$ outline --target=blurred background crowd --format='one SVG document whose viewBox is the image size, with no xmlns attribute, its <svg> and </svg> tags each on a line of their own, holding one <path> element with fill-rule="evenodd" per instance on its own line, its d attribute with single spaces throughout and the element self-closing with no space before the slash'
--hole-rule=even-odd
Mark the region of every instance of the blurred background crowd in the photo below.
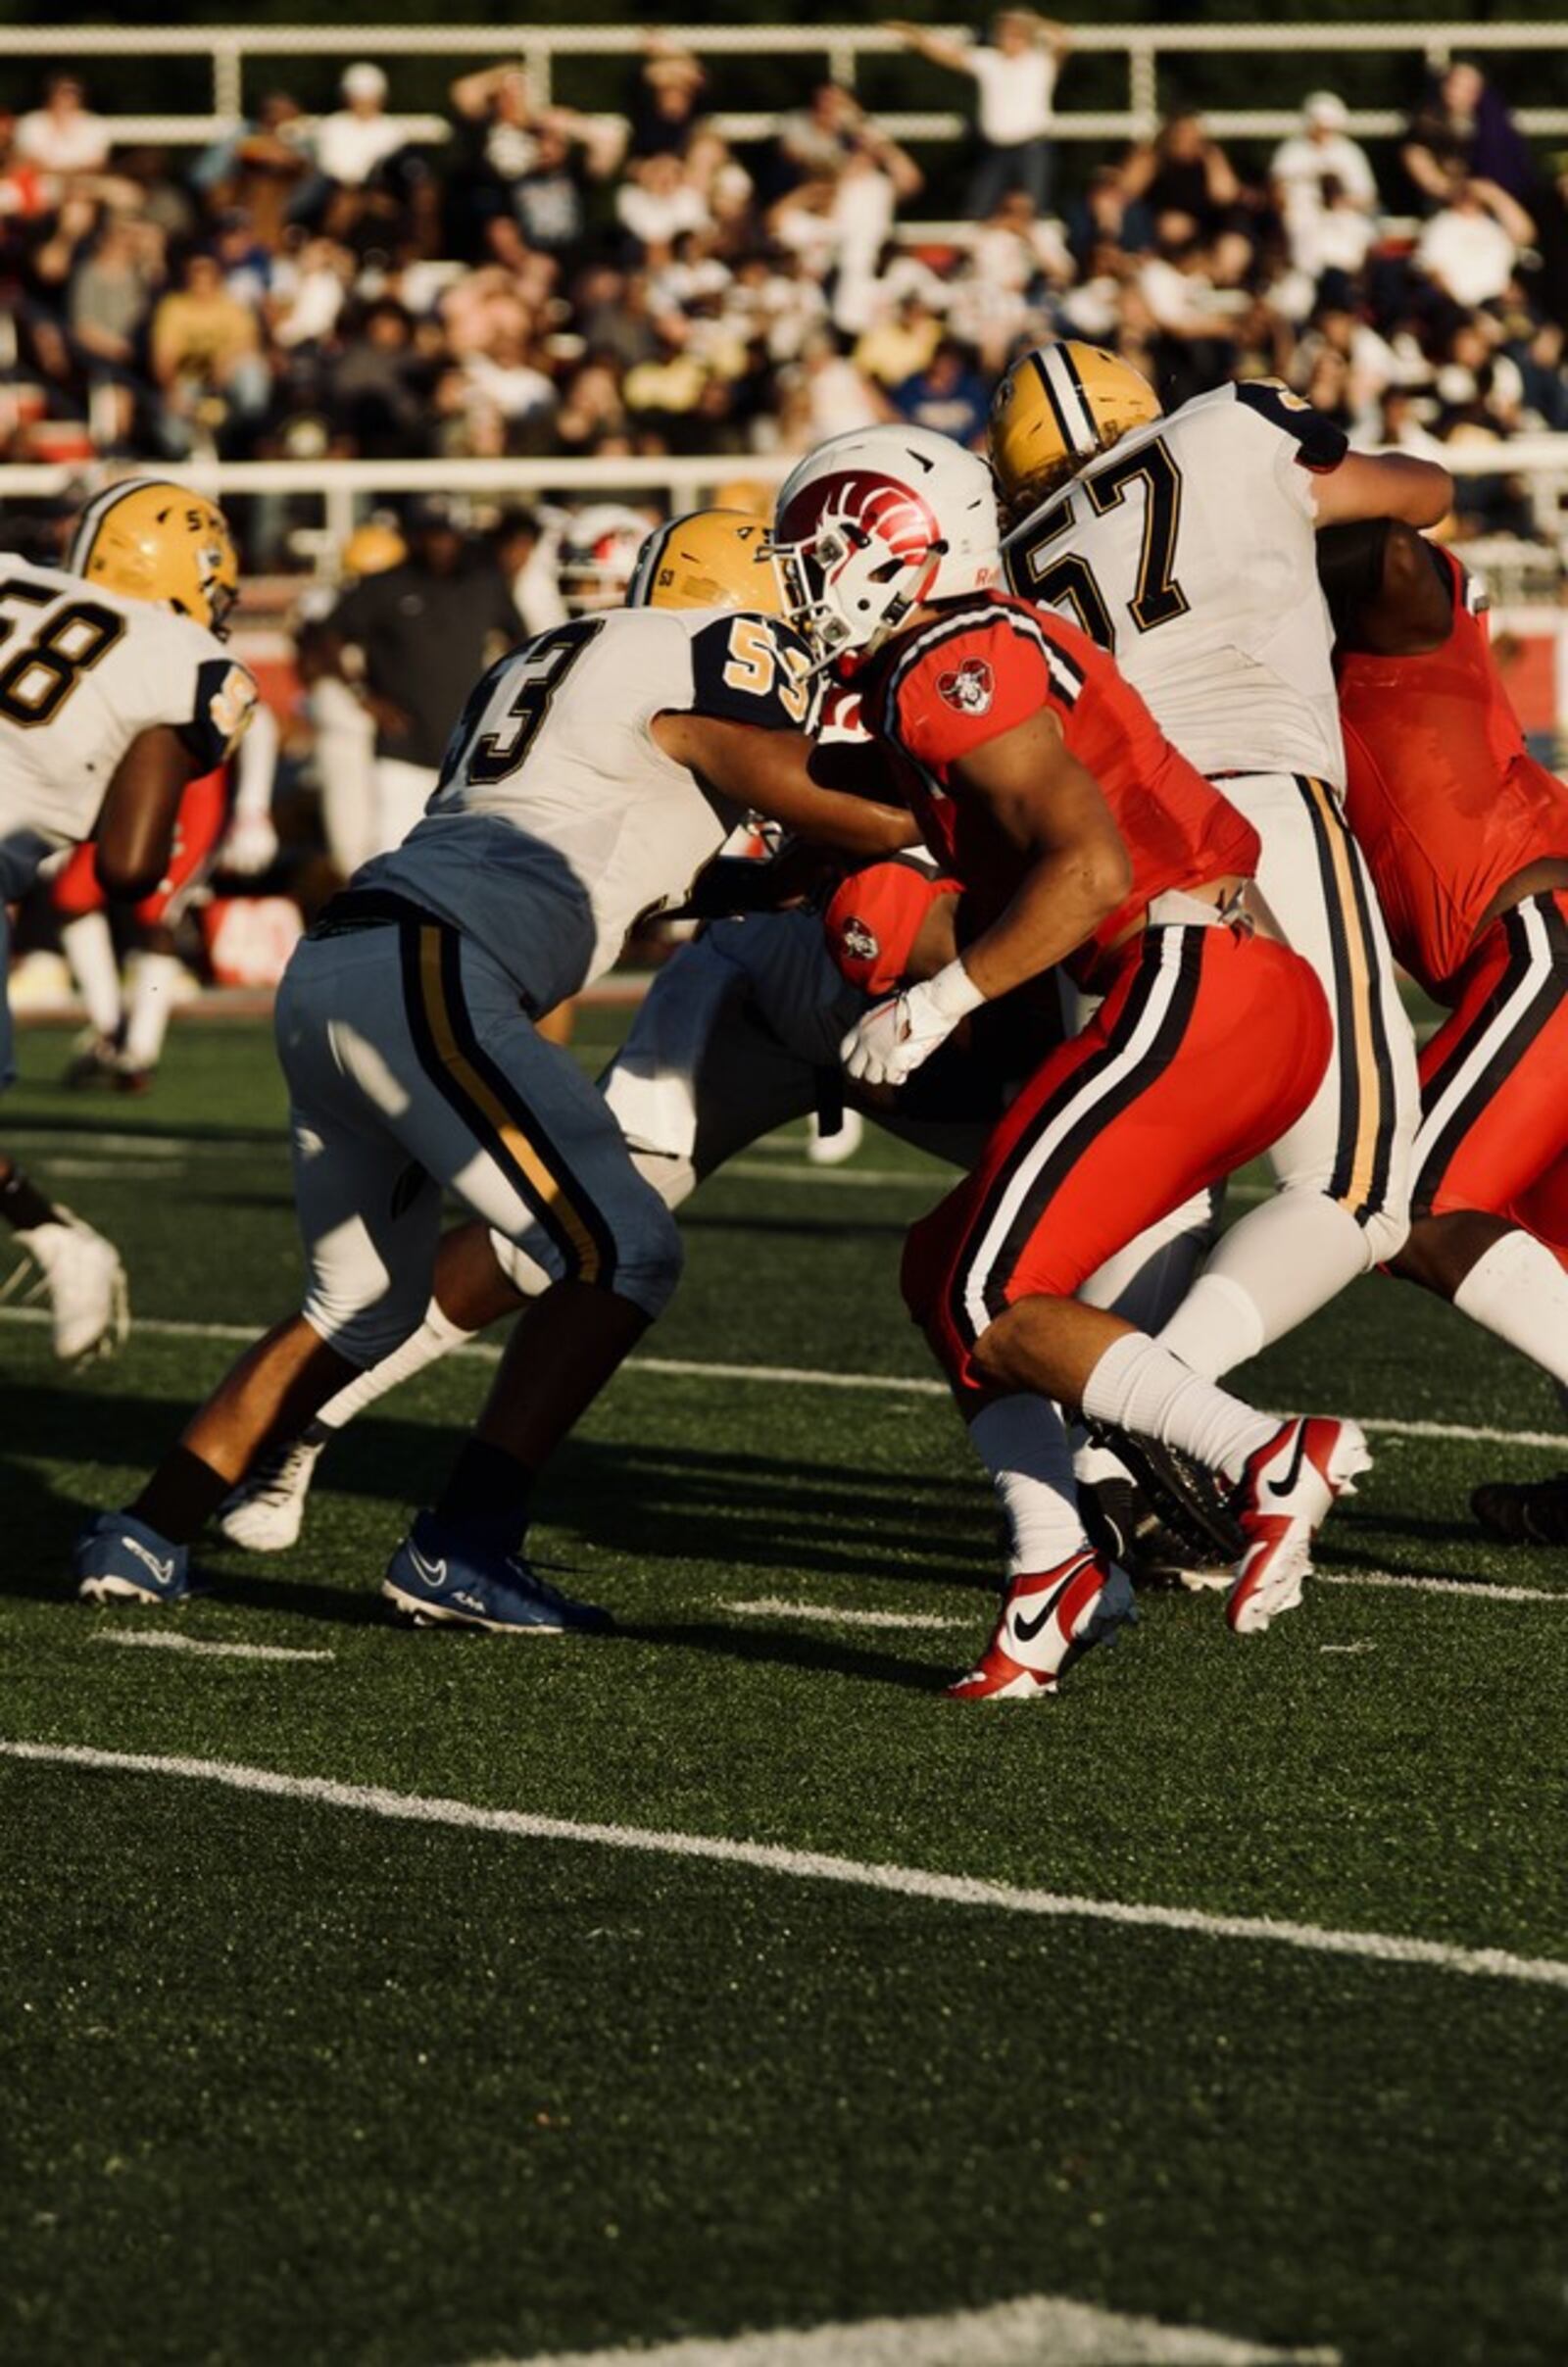
<svg viewBox="0 0 1568 2367">
<path fill-rule="evenodd" d="M 1332 89 L 1306 97 L 1298 130 L 1270 153 L 1229 154 L 1193 111 L 1171 113 L 1152 139 L 1117 155 L 1053 142 L 1055 86 L 1073 71 L 1070 30 L 1025 11 L 1004 15 L 970 44 L 897 25 L 908 47 L 970 83 L 976 132 L 957 206 L 951 170 L 940 197 L 958 219 L 934 227 L 926 173 L 843 87 L 805 87 L 774 137 L 737 150 L 711 127 L 703 59 L 651 35 L 613 116 L 537 104 L 525 70 L 505 62 L 451 82 L 449 140 L 414 146 L 388 111 L 383 70 L 364 60 L 342 74 L 337 107 L 312 118 L 274 87 L 240 132 L 200 154 L 117 150 L 81 80 L 58 74 L 27 112 L 0 117 L 0 457 L 457 457 L 798 452 L 834 430 L 900 416 L 968 438 L 980 432 L 987 387 L 1017 345 L 1059 331 L 1117 346 L 1178 401 L 1238 372 L 1279 375 L 1364 437 L 1401 442 L 1568 427 L 1568 158 L 1535 156 L 1480 69 L 1459 63 L 1416 93 L 1403 137 L 1368 156 Z M 1524 524 L 1507 484 L 1481 479 L 1485 523 Z"/>
</svg>

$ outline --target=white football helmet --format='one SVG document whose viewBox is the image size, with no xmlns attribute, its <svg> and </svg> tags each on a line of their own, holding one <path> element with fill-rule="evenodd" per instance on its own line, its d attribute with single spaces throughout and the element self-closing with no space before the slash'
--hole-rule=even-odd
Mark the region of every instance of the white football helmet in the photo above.
<svg viewBox="0 0 1568 2367">
<path fill-rule="evenodd" d="M 649 520 L 625 505 L 599 502 L 572 516 L 562 536 L 558 566 L 559 591 L 568 615 L 573 617 L 616 608 L 625 601 L 649 528 Z"/>
<path fill-rule="evenodd" d="M 785 616 L 810 642 L 820 665 L 864 661 L 915 607 L 992 587 L 1002 579 L 999 518 L 991 474 L 983 459 L 940 433 L 919 427 L 882 426 L 841 434 L 819 446 L 797 467 L 779 491 L 770 548 L 780 576 Z"/>
</svg>

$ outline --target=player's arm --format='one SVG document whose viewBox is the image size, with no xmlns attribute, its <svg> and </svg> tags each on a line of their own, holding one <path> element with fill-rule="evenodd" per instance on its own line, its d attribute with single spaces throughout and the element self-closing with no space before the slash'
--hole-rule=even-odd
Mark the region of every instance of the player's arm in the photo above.
<svg viewBox="0 0 1568 2367">
<path fill-rule="evenodd" d="M 1076 950 L 1126 898 L 1132 883 L 1131 863 L 1112 815 L 1094 776 L 1067 752 L 1055 714 L 1044 709 L 963 756 L 954 772 L 967 803 L 984 809 L 996 835 L 1017 854 L 1020 875 L 1014 894 L 996 921 L 933 977 L 866 1013 L 842 1047 L 850 1075 L 871 1083 L 903 1083 L 975 1009 L 1039 975 Z"/>
<path fill-rule="evenodd" d="M 919 831 L 908 810 L 819 786 L 811 775 L 811 743 L 798 734 L 688 712 L 667 711 L 655 717 L 650 730 L 662 752 L 697 774 L 719 797 L 740 808 L 755 810 L 803 836 L 867 859 L 918 843 Z"/>
<path fill-rule="evenodd" d="M 1316 522 L 1320 528 L 1354 520 L 1387 518 L 1418 529 L 1434 526 L 1446 516 L 1453 503 L 1453 477 L 1440 464 L 1405 453 L 1371 455 L 1348 452 L 1336 468 L 1312 477 Z"/>
<path fill-rule="evenodd" d="M 139 733 L 122 756 L 106 794 L 96 825 L 94 866 L 98 883 L 109 898 L 135 901 L 154 892 L 167 873 L 181 796 L 201 764 L 176 728 L 157 724 Z"/>
<path fill-rule="evenodd" d="M 1407 656 L 1435 649 L 1447 639 L 1453 620 L 1454 577 L 1444 556 L 1412 528 L 1387 518 L 1338 524 L 1322 530 L 1316 539 L 1318 575 L 1333 617 L 1337 642 L 1344 647 L 1389 656 Z"/>
</svg>

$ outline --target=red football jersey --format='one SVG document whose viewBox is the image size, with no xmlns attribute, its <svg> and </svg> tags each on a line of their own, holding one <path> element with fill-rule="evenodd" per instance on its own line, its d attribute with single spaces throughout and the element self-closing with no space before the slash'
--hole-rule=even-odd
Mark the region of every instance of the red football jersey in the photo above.
<svg viewBox="0 0 1568 2367">
<path fill-rule="evenodd" d="M 961 758 L 1049 706 L 1058 716 L 1067 750 L 1098 780 L 1130 858 L 1134 879 L 1129 895 L 1071 961 L 1073 972 L 1087 981 L 1098 961 L 1154 897 L 1169 889 L 1193 888 L 1227 874 L 1253 875 L 1261 849 L 1252 825 L 1170 745 L 1110 656 L 1065 619 L 997 592 L 951 604 L 878 660 L 865 695 L 864 714 L 895 759 L 902 785 L 933 853 L 994 912 L 1004 909 L 1017 883 L 1017 854 L 1001 842 L 983 810 L 967 803 L 952 779 Z"/>
<path fill-rule="evenodd" d="M 1471 948 L 1480 918 L 1503 883 L 1542 858 L 1568 858 L 1568 789 L 1531 757 L 1494 659 L 1484 616 L 1476 611 L 1469 577 L 1449 553 L 1438 554 L 1453 577 L 1453 618 L 1448 638 L 1432 653 L 1392 658 L 1349 650 L 1336 660 L 1347 759 L 1347 818 L 1368 861 L 1397 960 L 1432 995 L 1445 1000 Z"/>
</svg>

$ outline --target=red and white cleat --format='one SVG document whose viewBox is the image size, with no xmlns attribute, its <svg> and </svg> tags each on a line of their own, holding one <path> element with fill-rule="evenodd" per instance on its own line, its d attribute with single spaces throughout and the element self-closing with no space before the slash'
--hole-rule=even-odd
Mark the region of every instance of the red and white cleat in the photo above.
<svg viewBox="0 0 1568 2367">
<path fill-rule="evenodd" d="M 1054 1694 L 1059 1677 L 1094 1645 L 1112 1639 L 1118 1626 L 1137 1617 L 1132 1586 L 1124 1572 L 1085 1548 L 1046 1573 L 1021 1575 L 1010 1580 L 997 1627 L 976 1668 L 946 1690 L 949 1699 L 967 1701 L 1034 1699 Z"/>
<path fill-rule="evenodd" d="M 1227 1620 L 1234 1633 L 1263 1632 L 1275 1615 L 1299 1604 L 1315 1533 L 1339 1496 L 1354 1493 L 1354 1479 L 1371 1467 L 1372 1456 L 1361 1429 L 1352 1421 L 1322 1417 L 1290 1419 L 1247 1461 L 1234 1505 L 1249 1546 L 1237 1564 L 1227 1603 Z"/>
</svg>

